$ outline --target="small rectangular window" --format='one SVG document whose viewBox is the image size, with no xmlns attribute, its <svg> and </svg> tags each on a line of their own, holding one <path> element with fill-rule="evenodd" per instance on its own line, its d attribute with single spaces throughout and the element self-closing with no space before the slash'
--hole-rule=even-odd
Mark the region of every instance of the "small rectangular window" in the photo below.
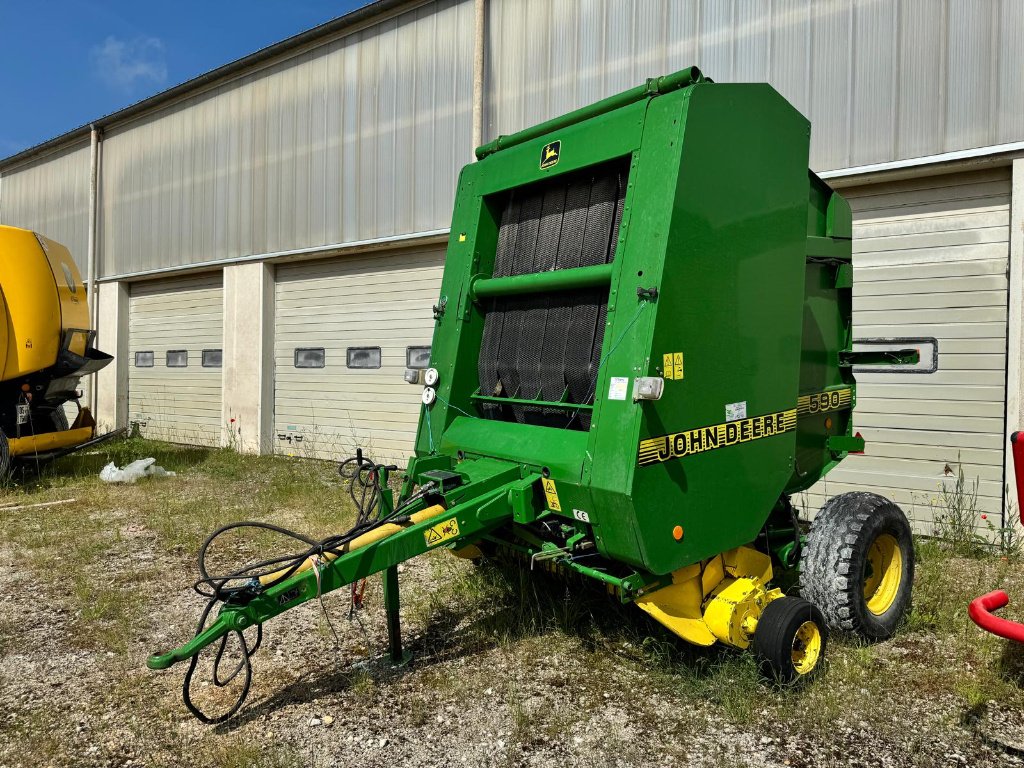
<svg viewBox="0 0 1024 768">
<path fill-rule="evenodd" d="M 202 367 L 207 368 L 218 368 L 222 367 L 222 349 L 204 349 L 202 352 Z"/>
<path fill-rule="evenodd" d="M 188 355 L 187 350 L 169 350 L 166 354 L 166 367 L 187 367 L 188 363 Z"/>
<path fill-rule="evenodd" d="M 406 350 L 406 367 L 412 369 L 425 369 L 429 367 L 431 350 L 431 346 L 409 346 Z"/>
<path fill-rule="evenodd" d="M 381 347 L 351 347 L 346 350 L 347 362 L 347 367 L 354 369 L 377 369 L 381 367 Z"/>
<path fill-rule="evenodd" d="M 137 351 L 135 354 L 135 367 L 139 368 L 144 367 L 154 367 L 154 351 Z"/>
<path fill-rule="evenodd" d="M 297 368 L 325 368 L 325 352 L 324 348 L 296 348 L 294 352 L 294 366 Z"/>
</svg>

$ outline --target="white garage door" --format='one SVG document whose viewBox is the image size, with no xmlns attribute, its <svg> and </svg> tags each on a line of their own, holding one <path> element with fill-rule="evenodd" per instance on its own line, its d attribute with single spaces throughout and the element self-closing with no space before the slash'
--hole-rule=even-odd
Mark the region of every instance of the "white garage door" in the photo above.
<svg viewBox="0 0 1024 768">
<path fill-rule="evenodd" d="M 338 460 L 353 455 L 358 446 L 376 460 L 404 464 L 412 448 L 420 410 L 421 388 L 404 382 L 407 355 L 420 353 L 430 345 L 434 326 L 431 306 L 438 301 L 444 258 L 442 247 L 422 250 L 350 257 L 278 267 L 276 276 L 275 333 L 275 441 L 279 453 Z"/>
<path fill-rule="evenodd" d="M 803 500 L 812 515 L 827 496 L 850 490 L 874 490 L 895 500 L 912 519 L 918 532 L 933 533 L 933 515 L 943 507 L 942 486 L 952 489 L 959 466 L 964 472 L 968 493 L 977 487 L 978 530 L 986 530 L 979 513 L 986 512 L 997 527 L 1002 511 L 1008 282 L 1009 169 L 996 169 L 842 190 L 854 211 L 854 337 L 937 337 L 940 364 L 936 374 L 858 374 L 858 401 L 853 422 L 867 441 L 866 455 L 850 456 Z"/>
<path fill-rule="evenodd" d="M 131 291 L 129 318 L 129 422 L 137 422 L 142 435 L 147 438 L 199 445 L 219 445 L 221 438 L 223 311 L 222 275 L 133 284 Z"/>
</svg>

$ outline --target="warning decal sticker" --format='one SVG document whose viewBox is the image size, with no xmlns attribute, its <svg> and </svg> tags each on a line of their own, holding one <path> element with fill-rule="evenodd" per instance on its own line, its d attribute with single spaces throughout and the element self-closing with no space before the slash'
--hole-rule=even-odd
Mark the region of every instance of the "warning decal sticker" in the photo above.
<svg viewBox="0 0 1024 768">
<path fill-rule="evenodd" d="M 693 429 L 643 440 L 639 443 L 638 464 L 644 466 L 773 436 L 795 430 L 798 416 L 821 413 L 849 408 L 852 402 L 852 391 L 849 387 L 801 396 L 796 408 Z"/>
<path fill-rule="evenodd" d="M 551 478 L 542 478 L 542 484 L 548 507 L 551 511 L 560 512 L 562 511 L 559 500 L 555 483 Z"/>
<path fill-rule="evenodd" d="M 667 380 L 683 380 L 684 376 L 683 359 L 683 352 L 675 352 L 673 353 L 665 353 L 663 356 L 663 363 L 662 367 L 663 377 Z"/>
<path fill-rule="evenodd" d="M 429 548 L 454 538 L 459 535 L 459 529 L 457 519 L 454 517 L 446 521 L 437 524 L 427 529 L 424 533 L 426 543 Z"/>
</svg>

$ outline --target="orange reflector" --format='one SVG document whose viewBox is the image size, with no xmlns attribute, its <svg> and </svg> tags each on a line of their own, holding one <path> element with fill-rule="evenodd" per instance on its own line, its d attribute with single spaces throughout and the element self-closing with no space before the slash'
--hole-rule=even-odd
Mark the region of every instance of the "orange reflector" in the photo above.
<svg viewBox="0 0 1024 768">
<path fill-rule="evenodd" d="M 828 416 L 825 420 L 825 428 L 827 429 L 831 429 L 832 427 L 832 419 Z"/>
<path fill-rule="evenodd" d="M 682 526 L 676 525 L 673 529 L 672 533 L 673 537 L 676 541 L 681 541 L 683 537 L 684 533 Z"/>
<path fill-rule="evenodd" d="M 28 383 L 24 383 L 23 385 L 22 383 L 21 389 L 23 392 L 27 392 L 30 390 L 30 386 Z"/>
</svg>

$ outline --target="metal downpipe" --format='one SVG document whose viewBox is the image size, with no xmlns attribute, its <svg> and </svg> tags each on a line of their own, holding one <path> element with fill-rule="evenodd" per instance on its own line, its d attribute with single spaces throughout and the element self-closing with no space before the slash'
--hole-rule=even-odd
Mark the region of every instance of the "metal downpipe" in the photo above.
<svg viewBox="0 0 1024 768">
<path fill-rule="evenodd" d="M 100 130 L 94 124 L 90 126 L 90 155 L 88 240 L 87 251 L 86 292 L 89 314 L 90 329 L 97 330 L 98 306 L 98 295 L 96 289 L 97 267 L 98 189 Z M 95 418 L 98 399 L 97 390 L 97 376 L 94 372 L 89 379 L 88 407 Z M 120 365 L 122 361 L 115 361 L 115 365 Z"/>
</svg>

